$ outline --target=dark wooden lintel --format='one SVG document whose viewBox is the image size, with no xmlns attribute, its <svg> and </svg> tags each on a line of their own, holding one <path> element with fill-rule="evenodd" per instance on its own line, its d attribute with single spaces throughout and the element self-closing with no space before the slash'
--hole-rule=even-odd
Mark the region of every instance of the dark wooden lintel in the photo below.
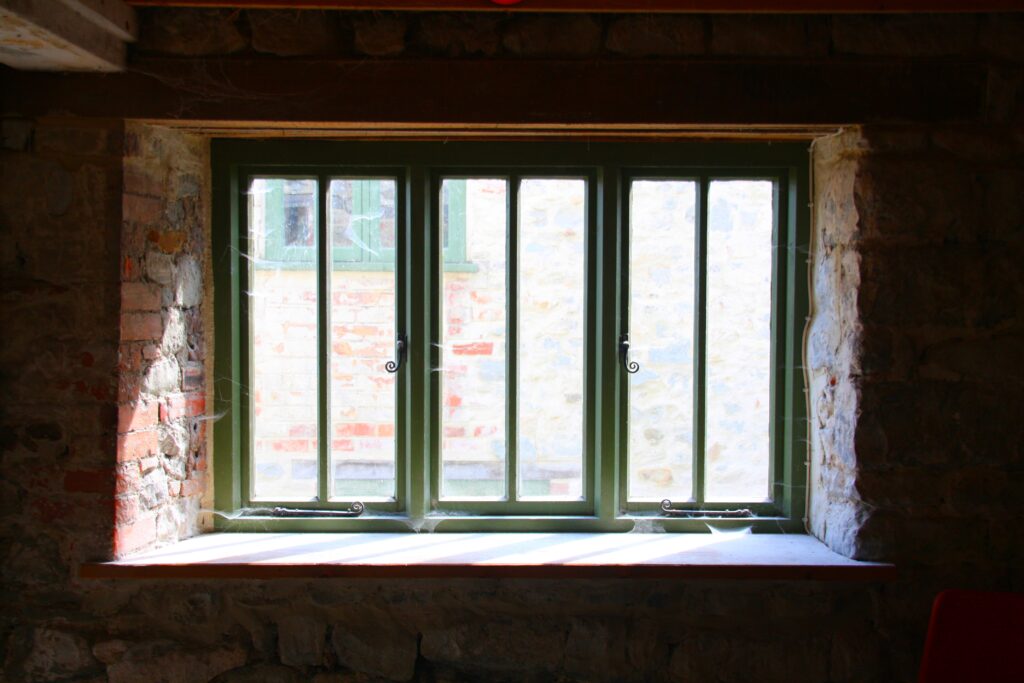
<svg viewBox="0 0 1024 683">
<path fill-rule="evenodd" d="M 61 74 L 0 70 L 2 113 L 7 116 L 63 115 L 108 118 L 270 122 L 389 122 L 399 124 L 692 125 L 833 125 L 898 122 L 965 122 L 977 120 L 982 108 L 987 70 L 984 64 L 936 61 L 907 62 L 833 61 L 665 61 L 355 60 L 151 59 L 137 61 L 123 74 Z"/>
<path fill-rule="evenodd" d="M 1022 11 L 1021 0 L 729 0 L 449 0 L 287 0 L 127 0 L 128 4 L 138 6 L 166 6 L 309 9 L 368 10 L 578 12 L 666 12 L 687 13 L 710 12 L 774 13 L 870 13 Z"/>
</svg>

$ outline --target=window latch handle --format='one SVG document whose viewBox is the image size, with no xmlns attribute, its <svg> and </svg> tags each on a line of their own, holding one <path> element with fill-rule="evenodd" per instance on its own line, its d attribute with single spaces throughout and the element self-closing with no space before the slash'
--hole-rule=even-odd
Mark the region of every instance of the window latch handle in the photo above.
<svg viewBox="0 0 1024 683">
<path fill-rule="evenodd" d="M 700 518 L 700 517 L 713 518 L 750 518 L 755 516 L 751 510 L 745 508 L 732 510 L 705 510 L 698 508 L 683 509 L 679 508 L 674 508 L 671 500 L 666 499 L 661 502 L 661 511 L 663 515 L 671 517 Z"/>
<path fill-rule="evenodd" d="M 635 374 L 639 371 L 640 367 L 638 363 L 634 361 L 630 361 L 628 357 L 630 345 L 628 333 L 624 333 L 620 336 L 619 345 L 619 354 L 622 365 L 628 374 Z"/>
<path fill-rule="evenodd" d="M 396 359 L 389 361 L 385 364 L 385 368 L 388 373 L 396 373 L 401 367 L 405 361 L 407 350 L 407 339 L 406 335 L 399 334 L 396 340 L 395 347 L 395 353 Z"/>
</svg>

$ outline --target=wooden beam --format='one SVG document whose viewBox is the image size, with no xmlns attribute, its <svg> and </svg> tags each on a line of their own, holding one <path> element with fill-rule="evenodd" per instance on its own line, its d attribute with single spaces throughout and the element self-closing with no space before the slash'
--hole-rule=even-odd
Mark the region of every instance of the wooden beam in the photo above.
<svg viewBox="0 0 1024 683">
<path fill-rule="evenodd" d="M 1024 1 L 1020 0 L 642 0 L 298 0 L 294 2 L 274 0 L 127 0 L 129 4 L 137 6 L 155 6 L 308 9 L 441 11 L 597 12 L 631 13 L 638 12 L 713 13 L 894 13 L 925 12 L 936 13 L 1016 12 L 1024 11 Z"/>
<path fill-rule="evenodd" d="M 135 61 L 127 73 L 115 75 L 0 73 L 0 112 L 16 116 L 72 115 L 107 118 L 272 122 L 305 125 L 314 122 L 400 124 L 404 125 L 475 124 L 630 126 L 779 126 L 901 122 L 965 122 L 978 120 L 983 105 L 987 70 L 983 63 L 832 61 L 684 61 L 338 60 L 281 60 L 237 59 L 203 60 L 152 59 Z"/>
<path fill-rule="evenodd" d="M 88 15 L 74 11 L 62 0 L 0 0 L 0 49 L 0 62 L 22 69 L 108 71 L 120 71 L 125 65 L 125 48 L 122 38 L 93 20 L 95 12 Z M 134 12 L 129 7 L 121 5 L 127 12 Z"/>
<path fill-rule="evenodd" d="M 121 0 L 61 0 L 67 7 L 85 17 L 99 27 L 125 41 L 136 41 L 138 33 L 138 25 L 135 11 Z"/>
</svg>

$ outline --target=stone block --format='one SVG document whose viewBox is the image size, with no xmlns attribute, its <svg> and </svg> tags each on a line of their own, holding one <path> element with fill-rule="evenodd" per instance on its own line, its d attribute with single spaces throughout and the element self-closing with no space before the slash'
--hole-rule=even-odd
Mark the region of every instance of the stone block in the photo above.
<svg viewBox="0 0 1024 683">
<path fill-rule="evenodd" d="M 421 16 L 416 37 L 428 51 L 453 57 L 481 55 L 489 57 L 498 53 L 501 43 L 501 35 L 500 30 L 502 18 L 496 14 L 479 12 L 469 13 L 429 12 Z"/>
<path fill-rule="evenodd" d="M 175 266 L 173 257 L 157 250 L 149 250 L 145 257 L 145 274 L 152 281 L 164 286 L 169 287 L 174 286 L 175 274 Z"/>
<path fill-rule="evenodd" d="M 975 37 L 977 20 L 974 15 L 954 14 L 925 14 L 861 15 L 845 14 L 832 17 L 832 39 L 834 50 L 840 54 L 912 57 L 956 55 L 968 55 L 976 50 Z"/>
<path fill-rule="evenodd" d="M 281 662 L 286 665 L 300 667 L 322 665 L 324 656 L 326 637 L 326 624 L 315 618 L 298 614 L 285 616 L 277 621 L 278 644 L 278 654 Z"/>
<path fill-rule="evenodd" d="M 142 388 L 146 393 L 155 396 L 163 396 L 169 393 L 180 391 L 181 383 L 181 378 L 179 366 L 175 358 L 171 357 L 162 357 L 150 365 L 144 376 Z"/>
<path fill-rule="evenodd" d="M 701 54 L 705 51 L 705 20 L 699 16 L 681 15 L 637 15 L 622 17 L 614 20 L 608 27 L 605 45 L 610 52 L 629 57 L 674 57 Z"/>
<path fill-rule="evenodd" d="M 240 30 L 238 12 L 222 9 L 160 8 L 154 8 L 141 14 L 139 38 L 135 48 L 140 52 L 160 53 L 184 56 L 206 56 L 232 54 L 245 49 L 249 44 Z"/>
<path fill-rule="evenodd" d="M 503 47 L 511 53 L 522 56 L 581 57 L 595 55 L 600 51 L 602 38 L 602 27 L 591 15 L 581 15 L 538 14 L 516 17 L 507 27 L 503 39 Z"/>
<path fill-rule="evenodd" d="M 3 149 L 15 151 L 28 151 L 31 143 L 35 126 L 33 121 L 26 119 L 4 118 L 0 123 L 0 145 Z"/>
<path fill-rule="evenodd" d="M 189 647 L 169 641 L 146 641 L 132 645 L 120 660 L 108 666 L 107 673 L 110 683 L 136 683 L 140 681 L 190 681 L 197 680 L 208 681 L 225 672 L 242 666 L 246 661 L 247 655 L 244 649 L 237 647 L 225 647 L 206 649 L 193 646 Z"/>
<path fill-rule="evenodd" d="M 321 55 L 331 54 L 338 51 L 342 41 L 336 13 L 332 12 L 305 10 L 250 10 L 247 14 L 251 35 L 253 51 L 285 57 Z"/>
<path fill-rule="evenodd" d="M 366 55 L 377 57 L 392 56 L 400 54 L 405 50 L 406 42 L 406 34 L 408 27 L 405 15 L 392 13 L 374 13 L 357 16 L 352 21 L 354 32 L 354 46 L 357 51 Z"/>
<path fill-rule="evenodd" d="M 414 674 L 417 655 L 417 635 L 385 612 L 371 608 L 357 608 L 349 611 L 346 619 L 332 626 L 331 633 L 331 642 L 334 653 L 340 663 L 357 672 L 393 681 L 410 681 Z"/>
<path fill-rule="evenodd" d="M 546 622 L 542 619 L 525 620 L 493 619 L 485 622 L 467 622 L 446 628 L 423 630 L 420 650 L 422 656 L 440 670 L 449 671 L 458 676 L 478 679 L 513 678 L 524 675 L 528 669 L 529 674 L 538 678 L 554 678 L 563 665 L 563 651 L 549 646 L 554 642 L 564 642 L 567 636 L 564 623 Z"/>
<path fill-rule="evenodd" d="M 724 14 L 713 17 L 712 22 L 710 50 L 714 55 L 802 56 L 823 55 L 827 49 L 827 44 L 820 31 L 809 32 L 807 24 L 813 19 L 799 15 L 735 15 Z"/>
<path fill-rule="evenodd" d="M 285 666 L 266 663 L 258 663 L 237 668 L 224 672 L 213 679 L 208 683 L 303 683 L 310 680 L 295 669 Z M 327 674 L 317 674 L 318 676 Z"/>
<path fill-rule="evenodd" d="M 137 224 L 146 225 L 159 223 L 164 218 L 164 204 L 162 198 L 135 195 L 126 193 L 123 197 L 122 213 L 124 221 Z"/>
<path fill-rule="evenodd" d="M 159 287 L 153 284 L 138 282 L 124 282 L 121 286 L 121 305 L 122 311 L 159 311 L 161 306 L 161 297 Z"/>
<path fill-rule="evenodd" d="M 7 649 L 8 655 L 5 669 L 7 673 L 21 680 L 32 681 L 46 681 L 67 679 L 71 677 L 78 677 L 99 671 L 99 664 L 92 654 L 87 640 L 80 634 L 45 627 L 29 628 L 24 627 L 14 632 Z"/>
<path fill-rule="evenodd" d="M 177 273 L 177 280 L 175 284 L 175 303 L 185 308 L 191 308 L 199 306 L 203 299 L 203 275 L 200 265 L 193 256 L 184 256 L 178 264 Z"/>
</svg>

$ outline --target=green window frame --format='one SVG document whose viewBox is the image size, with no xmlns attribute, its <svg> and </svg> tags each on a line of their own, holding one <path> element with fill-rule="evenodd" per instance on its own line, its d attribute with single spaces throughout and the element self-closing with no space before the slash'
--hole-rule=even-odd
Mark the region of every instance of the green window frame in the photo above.
<svg viewBox="0 0 1024 683">
<path fill-rule="evenodd" d="M 628 531 L 636 529 L 706 532 L 710 523 L 723 528 L 751 526 L 757 532 L 802 532 L 807 480 L 806 406 L 801 343 L 807 311 L 808 159 L 806 143 L 496 142 L 273 142 L 231 139 L 212 141 L 214 294 L 216 335 L 214 385 L 215 398 L 214 453 L 215 500 L 217 529 L 247 531 Z M 326 499 L 327 446 L 320 449 L 318 500 L 301 504 L 302 517 L 269 517 L 266 507 L 297 504 L 252 500 L 250 426 L 254 419 L 249 393 L 251 338 L 247 292 L 246 190 L 248 177 L 265 176 L 319 179 L 322 202 L 329 178 L 390 178 L 396 183 L 395 309 L 397 332 L 407 340 L 406 361 L 396 380 L 395 495 L 367 502 L 360 517 L 330 516 L 361 502 L 353 498 Z M 440 494 L 441 395 L 439 375 L 442 301 L 439 293 L 442 271 L 467 269 L 464 185 L 446 217 L 440 213 L 441 179 L 505 178 L 509 186 L 508 226 L 516 226 L 518 182 L 525 177 L 572 177 L 586 181 L 584 412 L 583 495 L 581 500 L 446 500 Z M 708 187 L 713 180 L 752 179 L 771 181 L 773 196 L 769 500 L 710 502 L 703 499 L 704 472 L 702 359 L 706 351 L 700 298 L 694 337 L 696 367 L 694 401 L 694 498 L 687 504 L 704 512 L 692 519 L 664 516 L 657 502 L 628 501 L 626 495 L 629 376 L 621 364 L 619 340 L 629 332 L 629 186 L 633 179 L 683 179 L 697 186 L 697 297 L 705 296 Z M 318 429 L 322 444 L 331 438 L 326 399 L 328 345 L 324 338 L 326 301 L 322 301 L 318 331 L 320 404 Z M 509 381 L 508 417 L 507 493 L 515 490 L 515 381 Z M 515 282 L 510 280 L 510 348 L 515 348 Z M 756 516 L 739 520 L 721 515 L 740 505 Z M 440 237 L 442 220 L 450 227 L 447 245 Z M 515 377 L 515 353 L 509 353 L 510 377 Z M 320 275 L 320 295 L 326 294 L 326 276 Z M 359 261 L 360 267 L 381 269 L 381 265 Z"/>
<path fill-rule="evenodd" d="M 382 215 L 379 180 L 371 179 L 366 183 L 356 185 L 353 192 L 351 214 L 362 217 L 353 228 L 353 243 L 348 246 L 332 246 L 333 266 L 334 270 L 389 270 L 394 268 L 393 248 L 383 247 L 381 243 Z M 463 182 L 453 193 L 453 206 L 462 208 L 451 212 L 446 221 L 445 243 L 443 248 L 445 269 L 449 271 L 476 272 L 474 265 L 466 261 L 465 240 L 465 186 Z M 308 239 L 306 244 L 289 244 L 287 230 L 269 231 L 262 267 L 280 267 L 287 264 L 310 262 L 316 247 Z M 288 202 L 283 182 L 280 187 L 275 187 L 268 194 L 267 203 L 273 207 L 285 207 Z"/>
</svg>

